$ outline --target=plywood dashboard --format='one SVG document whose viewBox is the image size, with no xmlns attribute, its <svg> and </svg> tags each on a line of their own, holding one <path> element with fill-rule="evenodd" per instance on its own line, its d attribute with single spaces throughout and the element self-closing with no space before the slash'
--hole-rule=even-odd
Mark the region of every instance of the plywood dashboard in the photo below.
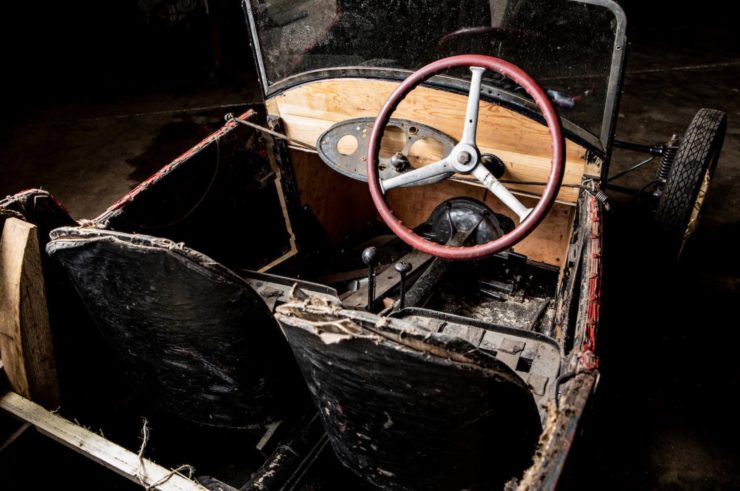
<svg viewBox="0 0 740 491">
<path fill-rule="evenodd" d="M 375 117 L 398 82 L 368 79 L 330 79 L 299 85 L 267 99 L 267 112 L 282 119 L 287 137 L 314 146 L 320 135 L 337 122 L 363 117 Z M 315 154 L 294 149 L 291 154 L 302 202 L 310 206 L 332 239 L 336 241 L 357 229 L 361 229 L 377 217 L 365 183 L 354 181 L 333 171 Z M 546 127 L 515 111 L 481 100 L 477 138 L 481 152 L 493 153 L 503 160 L 507 172 L 501 179 L 534 182 L 546 182 L 549 173 L 551 156 L 550 138 Z M 540 226 L 513 249 L 537 261 L 562 267 L 567 252 L 580 188 L 563 187 L 552 210 Z M 463 182 L 446 181 L 434 185 L 396 189 L 389 193 L 388 200 L 396 215 L 409 226 L 413 227 L 426 219 L 437 204 L 454 196 L 469 196 L 484 202 L 497 212 L 512 216 L 511 212 L 482 187 Z M 419 87 L 409 94 L 394 113 L 393 118 L 405 119 L 428 125 L 458 140 L 461 135 L 468 96 L 427 87 Z M 571 141 L 566 141 L 566 169 L 563 183 L 580 184 L 588 165 L 585 148 Z M 513 191 L 538 196 L 543 186 L 507 185 Z M 431 162 L 441 157 L 433 155 L 435 145 L 429 145 L 429 155 L 412 155 L 411 162 Z M 534 204 L 533 199 L 522 196 L 521 200 L 530 207 Z"/>
<path fill-rule="evenodd" d="M 364 117 L 375 117 L 393 90 L 398 86 L 398 82 L 372 79 L 342 78 L 311 82 L 287 90 L 267 99 L 267 109 L 270 114 L 280 117 L 290 138 L 315 146 L 320 135 L 335 123 L 349 119 Z M 477 137 L 481 153 L 492 153 L 501 158 L 507 169 L 502 179 L 513 181 L 546 182 L 549 173 L 551 158 L 550 138 L 546 127 L 535 121 L 514 111 L 486 101 L 481 101 Z M 459 141 L 462 131 L 468 96 L 428 87 L 419 87 L 410 93 L 393 114 L 394 118 L 405 119 L 428 125 Z M 588 163 L 585 148 L 571 141 L 566 141 L 566 168 L 563 184 L 580 184 Z M 575 187 L 562 187 L 558 201 L 574 204 L 577 200 L 579 189 Z M 538 196 L 543 187 L 507 183 L 510 189 Z M 419 160 L 425 162 L 437 160 L 437 155 L 420 156 Z"/>
</svg>

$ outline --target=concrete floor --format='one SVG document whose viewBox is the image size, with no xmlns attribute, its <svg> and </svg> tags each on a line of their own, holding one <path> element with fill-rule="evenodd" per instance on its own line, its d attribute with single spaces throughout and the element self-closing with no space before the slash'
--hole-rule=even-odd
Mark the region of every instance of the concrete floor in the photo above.
<svg viewBox="0 0 740 491">
<path fill-rule="evenodd" d="M 740 489 L 740 455 L 736 447 L 740 432 L 731 398 L 737 392 L 740 370 L 735 360 L 740 335 L 734 307 L 740 299 L 740 128 L 740 42 L 734 28 L 711 24 L 698 27 L 687 21 L 683 26 L 657 28 L 647 23 L 631 28 L 630 56 L 618 126 L 619 138 L 648 143 L 665 142 L 673 133 L 682 133 L 696 111 L 703 106 L 727 111 L 729 129 L 702 225 L 680 269 L 658 266 L 652 259 L 645 205 L 615 195 L 615 211 L 608 217 L 604 318 L 600 339 L 602 346 L 602 382 L 563 481 L 567 489 Z M 260 100 L 255 84 L 242 82 L 228 86 L 146 90 L 133 93 L 60 96 L 50 103 L 32 104 L 14 114 L 0 130 L 1 196 L 29 187 L 45 187 L 58 197 L 76 218 L 93 217 L 138 182 L 221 124 L 223 115 Z M 612 169 L 614 173 L 634 163 L 641 156 L 617 151 Z M 652 171 L 633 174 L 620 183 L 635 186 L 649 181 Z"/>
<path fill-rule="evenodd" d="M 0 135 L 0 152 L 7 171 L 0 186 L 0 195 L 30 187 L 39 187 L 50 191 L 61 200 L 75 218 L 92 218 L 146 177 L 222 125 L 224 115 L 229 112 L 238 112 L 257 99 L 256 91 L 215 89 L 176 96 L 167 93 L 125 97 L 112 101 L 76 102 L 37 109 Z"/>
</svg>

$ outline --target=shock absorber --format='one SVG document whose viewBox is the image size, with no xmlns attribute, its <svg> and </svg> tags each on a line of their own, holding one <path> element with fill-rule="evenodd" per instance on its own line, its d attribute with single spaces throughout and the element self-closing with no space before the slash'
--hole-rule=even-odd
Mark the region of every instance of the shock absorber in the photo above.
<svg viewBox="0 0 740 491">
<path fill-rule="evenodd" d="M 663 183 L 667 182 L 670 171 L 679 147 L 679 138 L 674 134 L 669 141 L 663 148 L 663 153 L 661 157 L 661 161 L 656 175 L 656 179 Z"/>
</svg>

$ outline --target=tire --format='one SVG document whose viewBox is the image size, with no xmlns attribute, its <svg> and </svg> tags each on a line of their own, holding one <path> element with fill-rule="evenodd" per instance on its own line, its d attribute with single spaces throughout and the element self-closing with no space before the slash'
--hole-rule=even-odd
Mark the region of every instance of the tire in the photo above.
<svg viewBox="0 0 740 491">
<path fill-rule="evenodd" d="M 687 241 L 694 232 L 701 217 L 702 207 L 714 173 L 723 143 L 727 124 L 726 114 L 722 111 L 707 109 L 700 109 L 691 122 L 680 144 L 666 182 L 660 195 L 655 213 L 655 217 L 658 228 L 664 234 L 670 255 L 674 257 L 680 256 Z"/>
</svg>

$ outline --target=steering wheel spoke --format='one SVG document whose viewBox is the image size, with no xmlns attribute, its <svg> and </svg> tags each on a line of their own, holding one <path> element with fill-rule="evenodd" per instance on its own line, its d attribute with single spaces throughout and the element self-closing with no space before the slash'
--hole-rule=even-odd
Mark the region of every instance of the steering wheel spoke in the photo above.
<svg viewBox="0 0 740 491">
<path fill-rule="evenodd" d="M 532 209 L 525 206 L 482 164 L 479 164 L 473 169 L 472 173 L 478 180 L 483 185 L 500 200 L 511 210 L 515 213 L 521 222 L 528 216 Z"/>
<path fill-rule="evenodd" d="M 478 119 L 480 95 L 482 76 L 485 71 L 484 68 L 472 66 L 470 69 L 472 73 L 463 132 L 461 142 L 470 145 L 475 145 Z"/>
<path fill-rule="evenodd" d="M 445 179 L 454 173 L 452 166 L 447 158 L 441 160 L 413 170 L 408 171 L 388 179 L 381 180 L 380 184 L 383 193 L 398 187 L 410 186 L 433 183 Z"/>
</svg>

